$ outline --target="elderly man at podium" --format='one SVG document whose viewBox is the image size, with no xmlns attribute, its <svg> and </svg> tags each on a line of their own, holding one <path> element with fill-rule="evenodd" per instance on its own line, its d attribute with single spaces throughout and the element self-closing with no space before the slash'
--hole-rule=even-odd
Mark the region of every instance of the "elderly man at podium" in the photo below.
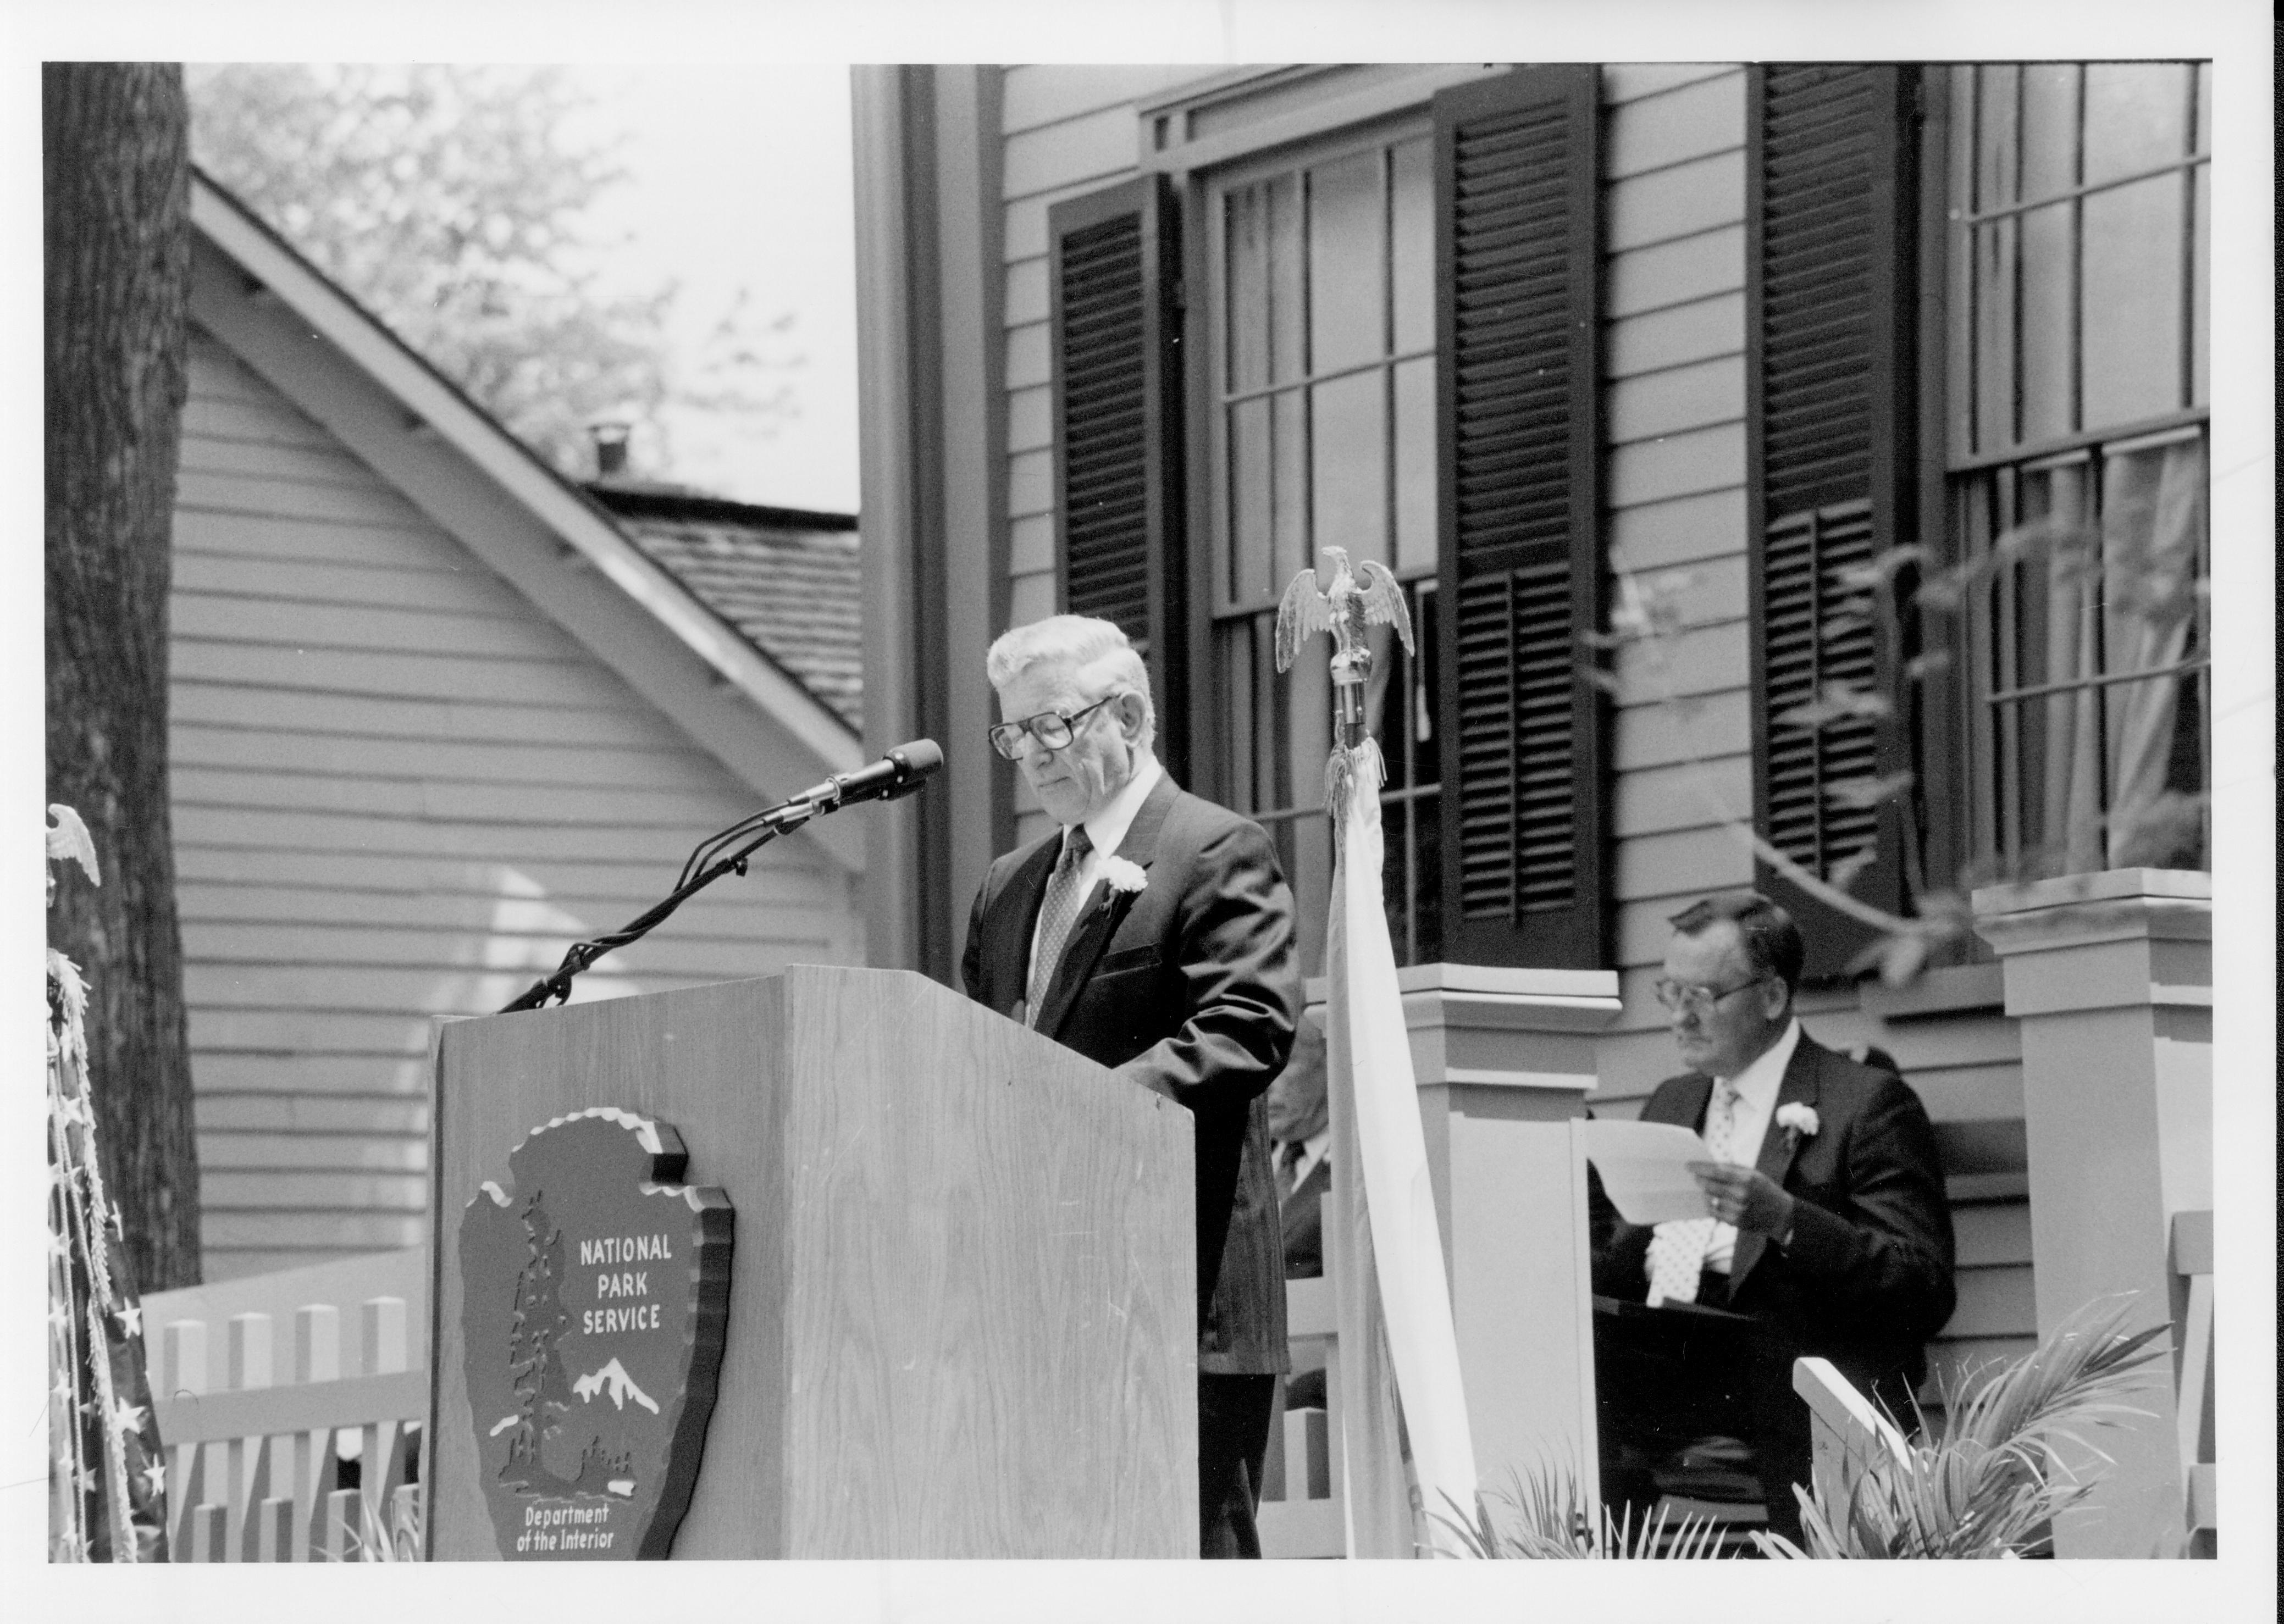
<svg viewBox="0 0 2284 1624">
<path fill-rule="evenodd" d="M 1188 1108 L 1194 1119 L 1201 1553 L 1207 1558 L 1259 1557 L 1255 1521 L 1276 1380 L 1288 1368 L 1279 1206 L 1270 1156 L 1264 1096 L 1291 1050 L 1300 1008 L 1292 898 L 1268 838 L 1257 824 L 1181 790 L 1154 757 L 1154 714 L 1146 668 L 1122 632 L 1108 621 L 1060 614 L 1007 631 L 987 652 L 987 670 L 1003 715 L 990 742 L 1018 767 L 1058 829 L 994 862 L 973 906 L 962 970 L 968 995 Z"/>
</svg>

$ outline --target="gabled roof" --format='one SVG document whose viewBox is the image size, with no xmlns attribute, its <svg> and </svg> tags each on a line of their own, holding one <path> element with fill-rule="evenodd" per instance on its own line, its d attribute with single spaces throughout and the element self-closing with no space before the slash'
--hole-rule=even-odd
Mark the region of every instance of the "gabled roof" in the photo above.
<svg viewBox="0 0 2284 1624">
<path fill-rule="evenodd" d="M 708 496 L 614 482 L 608 479 L 589 482 L 584 488 L 611 512 L 643 550 L 828 705 L 853 729 L 861 730 L 863 698 L 859 537 L 854 515 L 747 504 Z"/>
<path fill-rule="evenodd" d="M 781 796 L 802 784 L 854 769 L 864 759 L 855 726 L 632 541 L 585 491 L 562 477 L 207 176 L 195 174 L 192 185 L 192 316 L 404 495 L 763 796 Z M 853 871 L 863 866 L 862 829 L 824 819 L 804 831 Z"/>
</svg>

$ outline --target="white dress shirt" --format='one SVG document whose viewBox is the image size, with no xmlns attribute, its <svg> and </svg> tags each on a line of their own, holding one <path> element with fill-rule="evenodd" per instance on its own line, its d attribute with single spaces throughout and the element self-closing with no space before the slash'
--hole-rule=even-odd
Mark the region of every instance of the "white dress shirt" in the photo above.
<svg viewBox="0 0 2284 1624">
<path fill-rule="evenodd" d="M 1736 1166 L 1755 1167 L 1773 1113 L 1777 1093 L 1803 1034 L 1798 1020 L 1794 1017 L 1773 1045 L 1748 1065 L 1731 1083 L 1738 1097 L 1728 1159 Z M 1717 1222 L 1707 1247 L 1704 1268 L 1726 1275 L 1731 1272 L 1738 1231 L 1733 1225 Z"/>
<path fill-rule="evenodd" d="M 1142 805 L 1164 773 L 1154 753 L 1142 753 L 1138 767 L 1123 786 L 1108 799 L 1102 807 L 1081 823 L 1092 847 L 1078 868 L 1078 895 L 1083 899 L 1089 896 L 1100 877 L 1107 858 L 1115 855 Z M 1036 968 L 1037 943 L 1036 919 L 1026 969 L 1026 986 Z"/>
</svg>

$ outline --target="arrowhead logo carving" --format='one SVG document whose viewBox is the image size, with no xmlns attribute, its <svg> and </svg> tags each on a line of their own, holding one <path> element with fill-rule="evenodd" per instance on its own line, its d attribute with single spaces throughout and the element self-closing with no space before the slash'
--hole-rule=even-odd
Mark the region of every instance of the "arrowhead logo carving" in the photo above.
<svg viewBox="0 0 2284 1624">
<path fill-rule="evenodd" d="M 467 1206 L 459 1228 L 466 1378 L 481 1471 L 500 1554 L 509 1559 L 662 1559 L 690 1502 L 714 1401 L 727 1314 L 733 1215 L 724 1191 L 677 1183 L 688 1155 L 672 1127 L 615 1108 L 598 1106 L 535 1128 L 509 1157 L 513 1192 L 487 1183 Z"/>
</svg>

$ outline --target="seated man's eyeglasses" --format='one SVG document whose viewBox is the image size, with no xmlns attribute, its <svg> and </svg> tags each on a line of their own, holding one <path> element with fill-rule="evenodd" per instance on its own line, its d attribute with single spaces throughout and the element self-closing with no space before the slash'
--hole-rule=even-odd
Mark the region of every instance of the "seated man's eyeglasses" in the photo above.
<svg viewBox="0 0 2284 1624">
<path fill-rule="evenodd" d="M 1076 725 L 1087 715 L 1121 696 L 1114 693 L 1073 714 L 1048 711 L 1019 720 L 993 726 L 988 732 L 994 749 L 1004 758 L 1013 761 L 1020 757 L 1022 738 L 1027 732 L 1050 751 L 1068 746 L 1076 736 Z"/>
<path fill-rule="evenodd" d="M 1658 1003 L 1668 1011 L 1686 1011 L 1701 1017 L 1724 1000 L 1766 980 L 1767 976 L 1756 976 L 1747 981 L 1725 989 L 1698 985 L 1678 983 L 1662 978 L 1654 984 L 1654 991 Z"/>
</svg>

